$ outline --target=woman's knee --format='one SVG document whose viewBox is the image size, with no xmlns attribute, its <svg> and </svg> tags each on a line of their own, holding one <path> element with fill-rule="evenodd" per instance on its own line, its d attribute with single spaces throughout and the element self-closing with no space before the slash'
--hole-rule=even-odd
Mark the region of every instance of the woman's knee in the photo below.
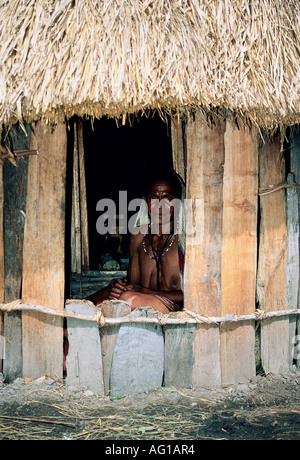
<svg viewBox="0 0 300 460">
<path fill-rule="evenodd" d="M 138 294 L 134 292 L 126 291 L 120 295 L 119 300 L 122 300 L 128 303 L 131 307 L 131 308 L 135 308 L 136 307 L 136 303 Z"/>
</svg>

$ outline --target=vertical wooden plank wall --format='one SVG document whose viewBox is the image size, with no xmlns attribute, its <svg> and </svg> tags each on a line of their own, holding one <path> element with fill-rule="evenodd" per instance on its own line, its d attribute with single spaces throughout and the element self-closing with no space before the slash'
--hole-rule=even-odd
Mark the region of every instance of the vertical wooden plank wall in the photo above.
<svg viewBox="0 0 300 460">
<path fill-rule="evenodd" d="M 257 285 L 257 295 L 260 309 L 267 312 L 287 309 L 288 302 L 287 297 L 287 262 L 288 246 L 286 218 L 285 190 L 283 189 L 260 197 L 260 236 Z M 289 317 L 280 317 L 262 321 L 261 326 L 261 355 L 262 365 L 266 373 L 286 373 L 289 368 Z M 280 135 L 270 139 L 266 139 L 259 151 L 259 186 L 264 189 L 285 181 L 285 161 L 281 148 Z"/>
<path fill-rule="evenodd" d="M 39 150 L 39 156 L 29 157 L 27 205 L 24 239 L 23 264 L 23 287 L 22 291 L 23 303 L 44 305 L 53 309 L 64 310 L 64 287 L 65 225 L 65 192 L 67 135 L 65 123 L 56 126 L 46 125 L 40 122 L 33 126 L 31 148 Z M 60 318 L 52 318 L 47 315 L 23 312 L 23 376 L 35 379 L 45 374 L 62 378 L 63 362 L 63 333 L 62 322 Z"/>
<path fill-rule="evenodd" d="M 219 316 L 229 313 L 237 315 L 255 313 L 255 303 L 257 255 L 257 203 L 258 173 L 257 132 L 233 127 L 229 122 L 221 121 L 210 128 L 196 114 L 195 119 L 188 122 L 186 130 L 187 160 L 187 190 L 186 198 L 199 199 L 203 201 L 203 212 L 197 215 L 194 210 L 192 217 L 194 222 L 187 221 L 187 234 L 190 226 L 196 224 L 203 229 L 203 237 L 200 242 L 187 239 L 185 262 L 185 308 L 201 315 L 210 316 Z M 193 376 L 194 386 L 210 385 L 215 386 L 245 382 L 255 376 L 255 336 L 254 321 L 237 325 L 233 323 L 223 324 L 219 327 L 210 325 L 197 325 L 194 347 L 195 358 Z"/>
<path fill-rule="evenodd" d="M 186 224 L 185 283 L 184 287 L 185 301 L 185 308 L 201 315 L 212 316 L 219 316 L 221 312 L 221 256 L 222 234 L 222 198 L 224 154 L 224 137 L 225 123 L 222 121 L 209 128 L 202 122 L 200 117 L 197 113 L 194 120 L 189 120 L 186 127 L 187 157 L 187 178 L 186 199 L 192 199 L 194 208 L 191 218 Z M 197 387 L 204 385 L 221 386 L 220 349 L 220 342 L 219 327 L 199 323 L 195 332 L 194 353 L 193 385 Z M 191 227 L 196 225 L 202 232 L 202 237 L 193 239 L 188 237 L 191 232 Z M 199 199 L 200 206 L 197 214 L 195 199 Z"/>
<path fill-rule="evenodd" d="M 253 314 L 255 310 L 257 251 L 257 213 L 258 167 L 257 134 L 255 128 L 251 131 L 244 128 L 239 129 L 226 120 L 226 131 L 224 136 L 225 148 L 225 156 L 223 190 L 222 258 L 222 314 L 231 313 L 236 315 Z M 235 323 L 221 323 L 221 355 L 222 381 L 223 385 L 246 382 L 255 376 L 256 371 L 254 350 L 255 346 L 255 330 L 254 321 Z"/>
</svg>

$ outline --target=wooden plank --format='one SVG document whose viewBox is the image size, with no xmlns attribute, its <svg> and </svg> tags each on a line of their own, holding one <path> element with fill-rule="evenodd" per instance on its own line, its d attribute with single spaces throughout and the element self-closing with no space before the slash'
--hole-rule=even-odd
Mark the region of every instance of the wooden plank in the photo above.
<svg viewBox="0 0 300 460">
<path fill-rule="evenodd" d="M 281 190 L 260 197 L 260 233 L 257 288 L 257 297 L 260 309 L 267 312 L 287 309 L 288 302 L 287 295 L 287 260 L 288 246 L 286 218 L 285 190 Z M 289 318 L 276 318 L 269 320 L 264 320 L 261 324 L 261 359 L 263 368 L 266 373 L 286 373 L 289 369 Z M 259 150 L 259 188 L 265 188 L 280 183 L 285 180 L 285 160 L 280 148 L 280 136 L 278 135 L 270 139 L 266 139 Z"/>
<path fill-rule="evenodd" d="M 184 145 L 183 123 L 179 115 L 175 115 L 171 117 L 171 137 L 172 147 L 173 167 L 175 171 L 181 178 L 184 183 L 186 182 L 186 161 Z"/>
<path fill-rule="evenodd" d="M 119 330 L 121 325 L 116 325 L 114 326 L 105 326 L 101 328 L 101 338 L 102 358 L 103 368 L 104 390 L 104 395 L 109 395 L 110 391 L 110 381 L 112 362 L 115 346 Z M 125 302 L 114 300 L 112 301 L 104 301 L 101 306 L 103 315 L 106 317 L 115 318 L 126 316 L 131 313 L 131 309 L 130 305 Z"/>
<path fill-rule="evenodd" d="M 31 129 L 29 123 L 23 122 L 22 126 L 18 123 L 12 126 L 8 133 L 10 139 L 14 154 L 17 155 L 23 154 L 28 152 L 30 148 L 30 133 Z M 36 151 L 33 152 L 36 153 Z"/>
<path fill-rule="evenodd" d="M 5 286 L 4 281 L 4 195 L 3 172 L 3 162 L 4 161 L 0 160 L 0 301 L 4 303 L 4 290 Z M 0 311 L 0 372 L 2 372 L 3 365 L 4 349 L 3 316 Z"/>
<path fill-rule="evenodd" d="M 21 297 L 22 268 L 23 260 L 23 243 L 26 203 L 27 181 L 27 159 L 17 157 L 14 163 L 7 161 L 4 164 L 4 194 L 5 198 L 4 209 L 4 239 L 5 285 L 4 302 L 10 302 Z M 3 373 L 6 382 L 10 382 L 22 375 L 22 335 L 21 312 L 13 312 L 4 314 L 4 332 L 6 349 L 5 352 L 6 357 L 3 363 Z M 26 123 L 23 128 L 18 124 L 14 125 L 8 133 L 13 151 L 23 153 L 29 149 L 30 143 L 30 125 Z"/>
<path fill-rule="evenodd" d="M 186 388 L 191 388 L 193 384 L 192 378 L 193 374 L 194 354 L 194 342 L 196 325 L 190 324 L 183 325 L 166 325 L 165 330 L 165 355 L 164 378 L 164 386 L 170 386 Z"/>
<path fill-rule="evenodd" d="M 299 271 L 300 273 L 299 260 L 300 237 L 299 230 L 300 204 L 300 193 L 299 189 L 287 189 L 287 203 L 289 240 L 289 244 L 288 285 L 288 296 L 289 308 L 300 308 L 300 280 Z M 300 131 L 299 126 L 292 129 L 290 137 L 290 170 L 295 183 L 300 184 Z M 300 367 L 300 357 L 297 351 L 297 347 L 300 335 L 300 320 L 294 317 L 290 317 L 290 352 L 291 366 Z M 296 280 L 298 274 L 298 282 Z M 290 206 L 288 201 L 291 201 Z"/>
<path fill-rule="evenodd" d="M 25 159 L 16 159 L 16 166 L 6 160 L 4 169 L 5 204 L 4 208 L 5 212 L 5 221 L 4 225 L 5 237 L 5 302 L 10 302 L 21 297 L 22 272 L 23 260 L 23 246 L 24 230 L 26 210 L 27 178 L 28 161 Z"/>
<path fill-rule="evenodd" d="M 102 363 L 100 335 L 99 328 L 96 322 L 84 321 L 71 318 L 67 318 L 67 322 L 69 349 L 66 361 L 67 375 L 65 381 L 67 385 L 75 385 L 79 387 L 84 387 L 100 395 L 104 395 L 103 368 Z M 96 307 L 89 302 L 82 301 L 81 303 L 69 301 L 66 305 L 66 311 L 78 313 L 88 316 L 95 316 L 96 311 Z"/>
<path fill-rule="evenodd" d="M 201 315 L 212 316 L 219 316 L 221 312 L 221 256 L 222 234 L 222 197 L 224 153 L 224 137 L 225 123 L 221 121 L 210 127 L 203 123 L 200 115 L 196 114 L 194 120 L 190 119 L 187 124 L 186 129 L 187 159 L 187 179 L 186 198 L 193 200 L 194 209 L 186 224 L 186 233 L 191 234 L 191 227 L 195 225 L 199 233 L 197 238 L 187 237 L 186 242 L 184 291 L 185 295 L 185 308 Z M 207 385 L 217 387 L 221 385 L 220 351 L 220 342 L 219 327 L 200 324 L 196 328 L 194 350 L 195 356 L 193 372 L 193 386 L 198 387 Z M 197 213 L 195 209 L 195 202 L 197 198 L 199 206 Z"/>
<path fill-rule="evenodd" d="M 298 193 L 296 189 L 292 188 L 287 188 L 286 193 L 287 225 L 288 246 L 287 267 L 287 288 L 288 308 L 292 310 L 298 308 L 299 270 L 299 212 Z M 291 370 L 295 364 L 296 365 L 293 352 L 297 333 L 297 319 L 294 315 L 289 318 L 290 331 L 289 346 L 290 344 L 289 357 L 289 366 Z M 290 185 L 295 183 L 293 174 L 289 173 L 287 181 Z"/>
<path fill-rule="evenodd" d="M 77 126 L 77 122 L 74 122 L 74 137 L 73 160 L 73 171 L 72 194 L 72 206 L 71 229 L 71 269 L 72 273 L 81 273 L 82 269 L 82 258 L 81 235 L 81 229 L 80 206 L 80 201 L 79 178 L 79 158 L 78 143 Z"/>
<path fill-rule="evenodd" d="M 84 145 L 83 132 L 83 123 L 82 119 L 78 119 L 78 143 L 79 165 L 79 180 L 80 202 L 80 208 L 81 230 L 81 240 L 82 262 L 82 270 L 88 270 L 90 262 L 89 253 L 89 245 L 88 222 L 87 195 L 86 186 L 85 159 Z"/>
<path fill-rule="evenodd" d="M 27 182 L 27 173 L 28 159 L 17 158 L 15 165 L 8 161 L 5 162 L 4 171 L 4 182 L 5 204 L 4 208 L 5 216 L 4 228 L 5 254 L 5 303 L 21 298 L 22 273 L 23 265 L 23 245 L 26 204 Z M 6 382 L 11 382 L 16 378 L 22 376 L 22 317 L 21 312 L 4 313 L 4 333 L 6 340 L 6 358 L 3 367 L 3 372 Z"/>
<path fill-rule="evenodd" d="M 39 150 L 39 156 L 29 156 L 27 203 L 24 239 L 23 258 L 23 280 L 22 293 L 23 303 L 43 305 L 55 309 L 64 310 L 64 289 L 65 279 L 64 275 L 65 237 L 65 188 L 67 137 L 65 124 L 59 124 L 55 126 L 47 125 L 40 122 L 34 126 L 31 142 L 31 149 Z M 63 331 L 61 318 L 54 318 L 43 314 L 23 313 L 22 317 L 23 371 L 23 376 L 35 379 L 45 374 L 61 378 L 63 369 Z"/>
<path fill-rule="evenodd" d="M 164 386 L 173 386 L 187 388 L 192 387 L 192 376 L 194 361 L 194 342 L 196 325 L 178 325 L 174 326 L 168 325 L 165 328 L 165 359 L 164 382 Z M 182 181 L 182 189 L 186 183 L 186 152 L 184 142 L 184 127 L 183 122 L 179 114 L 171 116 L 171 134 L 172 148 L 173 166 L 174 170 L 180 177 Z M 185 196 L 185 190 L 183 190 L 183 196 Z M 175 314 L 180 316 L 180 312 Z"/>
<path fill-rule="evenodd" d="M 5 276 L 4 269 L 5 271 L 4 262 L 4 191 L 3 168 L 3 161 L 0 160 L 0 298 L 1 302 L 4 302 L 4 293 L 5 287 L 4 276 Z M 1 312 L 0 315 L 1 317 Z"/>
<path fill-rule="evenodd" d="M 258 157 L 257 130 L 250 131 L 243 128 L 239 129 L 227 121 L 224 138 L 225 146 L 225 155 L 223 193 L 223 227 L 222 250 L 222 315 L 229 313 L 237 315 L 252 314 L 255 310 L 256 276 L 257 258 L 257 199 L 258 177 Z M 222 384 L 226 385 L 247 382 L 255 376 L 255 336 L 254 321 L 235 324 L 221 324 L 221 352 Z"/>
<path fill-rule="evenodd" d="M 131 395 L 153 390 L 162 386 L 164 366 L 164 339 L 161 325 L 157 324 L 144 324 L 130 323 L 121 325 L 115 346 L 112 363 L 110 386 L 110 396 Z M 151 313 L 151 309 L 143 308 L 134 310 L 130 315 L 134 316 L 148 316 L 155 313 Z"/>
</svg>

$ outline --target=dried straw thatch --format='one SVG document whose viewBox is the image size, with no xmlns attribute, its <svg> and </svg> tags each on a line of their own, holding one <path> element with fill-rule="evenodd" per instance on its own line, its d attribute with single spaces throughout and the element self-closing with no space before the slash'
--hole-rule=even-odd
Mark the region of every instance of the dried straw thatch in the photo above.
<svg viewBox="0 0 300 460">
<path fill-rule="evenodd" d="M 105 115 L 115 117 L 148 109 L 170 110 L 182 107 L 200 107 L 205 112 L 224 111 L 248 118 L 262 126 L 278 124 L 292 125 L 300 122 L 300 58 L 299 28 L 300 16 L 299 0 L 0 0 L 0 123 L 9 124 L 23 118 L 29 121 L 41 119 L 56 121 L 74 114 L 98 117 Z"/>
</svg>

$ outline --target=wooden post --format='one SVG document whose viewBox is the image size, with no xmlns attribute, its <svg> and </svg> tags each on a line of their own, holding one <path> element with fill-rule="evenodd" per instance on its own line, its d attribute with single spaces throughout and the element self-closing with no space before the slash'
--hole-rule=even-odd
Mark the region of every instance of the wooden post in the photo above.
<svg viewBox="0 0 300 460">
<path fill-rule="evenodd" d="M 79 274 L 83 270 L 89 270 L 89 248 L 88 225 L 87 198 L 86 186 L 85 167 L 84 145 L 83 138 L 83 123 L 80 118 L 78 122 L 74 121 L 74 138 L 73 161 L 73 174 L 72 197 L 72 208 L 71 231 L 72 248 L 71 259 L 71 272 Z"/>
<path fill-rule="evenodd" d="M 102 395 L 104 394 L 103 369 L 101 351 L 101 346 L 99 328 L 96 322 L 84 321 L 72 318 L 67 318 L 67 322 L 69 349 L 66 359 L 67 375 L 65 381 L 67 385 L 85 386 L 89 390 Z M 66 311 L 71 312 L 80 313 L 87 316 L 95 316 L 97 308 L 92 304 L 84 300 L 81 302 L 76 302 L 68 301 L 66 305 Z"/>
<path fill-rule="evenodd" d="M 103 369 L 104 391 L 104 395 L 109 395 L 110 391 L 110 383 L 112 362 L 114 351 L 115 346 L 117 339 L 119 331 L 121 324 L 117 325 L 111 326 L 106 326 L 102 327 L 100 331 L 101 343 L 102 357 Z M 130 306 L 125 302 L 115 300 L 113 301 L 104 301 L 101 307 L 103 315 L 110 318 L 126 316 L 130 314 L 131 310 Z"/>
<path fill-rule="evenodd" d="M 64 287 L 65 279 L 64 275 L 65 237 L 65 196 L 67 133 L 65 123 L 53 126 L 39 122 L 34 126 L 31 138 L 31 149 L 39 150 L 39 156 L 29 156 L 27 203 L 24 239 L 23 260 L 23 282 L 22 291 L 23 303 L 43 305 L 55 309 L 64 310 Z M 23 376 L 34 379 L 46 374 L 55 377 L 62 378 L 63 364 L 63 331 L 61 318 L 52 318 L 46 315 L 27 312 L 23 314 Z"/>
<path fill-rule="evenodd" d="M 286 219 L 286 212 L 285 191 L 283 189 L 260 197 L 260 209 L 261 213 L 257 289 L 257 295 L 260 309 L 267 312 L 287 309 L 288 302 L 287 295 L 287 259 L 288 245 Z M 280 317 L 262 321 L 261 326 L 261 357 L 263 369 L 267 373 L 286 373 L 289 369 L 289 318 Z M 283 154 L 280 147 L 280 136 L 278 135 L 271 139 L 266 139 L 259 152 L 259 184 L 261 188 L 267 188 L 280 183 L 285 180 L 285 163 Z"/>
<path fill-rule="evenodd" d="M 23 243 L 26 206 L 27 178 L 27 167 L 28 159 L 17 156 L 13 163 L 7 159 L 4 163 L 3 169 L 4 191 L 4 239 L 5 283 L 4 302 L 7 303 L 20 298 L 21 294 L 23 259 Z M 3 373 L 6 382 L 10 382 L 22 375 L 22 328 L 21 324 L 22 318 L 21 312 L 4 313 L 5 358 L 3 365 Z M 26 123 L 23 128 L 18 124 L 12 127 L 8 133 L 12 146 L 14 152 L 22 152 L 26 154 L 30 147 L 30 125 Z"/>
<path fill-rule="evenodd" d="M 221 121 L 209 128 L 203 123 L 200 115 L 196 112 L 194 120 L 189 120 L 186 127 L 187 161 L 187 177 L 186 198 L 193 201 L 193 209 L 190 218 L 187 219 L 186 228 L 185 281 L 184 287 L 185 297 L 185 308 L 201 315 L 212 316 L 217 316 L 221 314 L 221 256 L 222 234 L 222 201 L 224 150 L 224 137 L 225 123 Z M 217 387 L 221 385 L 220 348 L 220 342 L 219 327 L 202 324 L 197 326 L 195 334 L 194 351 L 193 387 L 199 387 L 207 385 Z M 198 234 L 191 238 L 192 226 L 196 227 Z M 198 210 L 196 210 L 196 199 L 198 199 Z"/>
<path fill-rule="evenodd" d="M 194 349 L 195 325 L 166 325 L 164 334 L 165 344 L 164 386 L 171 386 L 189 388 L 193 386 Z M 171 117 L 171 136 L 172 146 L 173 168 L 176 173 L 180 176 L 182 188 L 182 199 L 184 199 L 186 193 L 185 189 L 186 179 L 186 153 L 184 131 L 184 125 L 179 113 Z M 181 315 L 180 311 L 174 315 Z"/>
<path fill-rule="evenodd" d="M 4 161 L 0 160 L 0 298 L 3 303 L 4 299 L 4 287 L 5 289 L 4 282 L 4 193 L 3 170 L 3 162 Z"/>
<path fill-rule="evenodd" d="M 223 191 L 223 226 L 222 249 L 222 315 L 229 313 L 239 315 L 255 313 L 256 274 L 257 256 L 257 206 L 258 170 L 257 131 L 234 127 L 229 121 L 226 121 L 226 131 L 224 136 L 225 146 L 225 157 Z M 246 382 L 255 376 L 255 336 L 254 321 L 235 324 L 231 323 L 221 324 L 221 352 L 222 384 L 225 385 Z"/>
<path fill-rule="evenodd" d="M 87 197 L 86 184 L 85 161 L 84 143 L 83 136 L 83 124 L 82 119 L 78 119 L 78 143 L 79 165 L 79 180 L 80 202 L 81 233 L 82 268 L 84 270 L 89 270 L 89 247 L 88 224 Z"/>
<path fill-rule="evenodd" d="M 80 205 L 79 175 L 79 158 L 78 145 L 77 124 L 78 123 L 74 122 L 74 138 L 73 161 L 73 171 L 72 194 L 72 207 L 71 230 L 71 269 L 72 273 L 81 273 L 82 269 L 82 257 L 81 234 L 81 228 Z"/>
<path fill-rule="evenodd" d="M 287 279 L 288 287 L 288 304 L 290 309 L 294 309 L 299 308 L 300 303 L 299 299 L 300 295 L 299 257 L 300 237 L 299 228 L 300 206 L 300 193 L 299 189 L 287 188 L 287 221 L 289 246 L 288 265 L 288 275 Z M 292 129 L 290 141 L 290 182 L 300 185 L 300 132 L 299 127 Z M 294 317 L 290 317 L 290 367 L 296 366 L 300 368 L 300 357 L 297 351 L 299 342 L 300 332 L 300 320 Z"/>
<path fill-rule="evenodd" d="M 3 173 L 3 162 L 4 161 L 0 160 L 0 301 L 4 303 L 4 211 L 4 196 Z M 3 362 L 4 345 L 3 326 L 3 316 L 0 312 L 0 372 L 2 372 Z"/>
<path fill-rule="evenodd" d="M 183 144 L 184 140 L 182 120 L 181 120 L 180 116 L 171 116 L 171 137 L 172 147 L 173 167 L 175 171 L 181 178 L 184 183 L 186 182 L 186 162 L 184 145 Z"/>
<path fill-rule="evenodd" d="M 7 160 L 4 166 L 4 185 L 5 203 L 4 208 L 5 214 L 4 231 L 5 253 L 5 303 L 21 298 L 21 293 L 23 262 L 23 245 L 26 205 L 27 181 L 27 172 L 28 158 L 17 158 L 15 166 Z M 22 316 L 21 312 L 4 313 L 4 332 L 6 344 L 6 358 L 3 364 L 3 372 L 6 382 L 11 382 L 16 378 L 22 376 Z"/>
<path fill-rule="evenodd" d="M 164 386 L 171 386 L 176 387 L 191 388 L 193 384 L 194 347 L 195 331 L 196 326 L 192 324 L 181 324 L 176 325 L 166 325 L 165 330 L 165 349 L 164 372 Z M 180 315 L 181 311 L 177 313 L 173 313 L 172 316 Z"/>
<path fill-rule="evenodd" d="M 286 193 L 287 230 L 288 244 L 287 269 L 287 287 L 288 309 L 298 309 L 298 298 L 299 276 L 299 220 L 298 197 L 298 191 L 294 188 L 287 188 Z M 289 321 L 290 325 L 289 352 L 289 365 L 292 370 L 294 363 L 294 354 L 293 352 L 295 344 L 295 340 L 297 333 L 297 318 L 293 316 L 290 316 Z M 288 174 L 287 183 L 293 185 L 295 182 L 294 175 L 290 173 Z"/>
</svg>

